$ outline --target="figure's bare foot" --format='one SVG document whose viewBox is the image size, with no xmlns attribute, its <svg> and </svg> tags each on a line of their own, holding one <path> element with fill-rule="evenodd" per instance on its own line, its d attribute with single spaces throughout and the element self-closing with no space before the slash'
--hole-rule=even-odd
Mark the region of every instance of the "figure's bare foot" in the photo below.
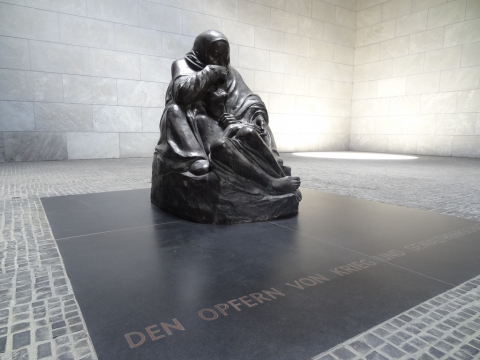
<svg viewBox="0 0 480 360">
<path fill-rule="evenodd" d="M 209 163 L 207 160 L 196 160 L 190 167 L 190 172 L 194 175 L 200 176 L 208 173 L 209 171 L 210 164 Z"/>
<path fill-rule="evenodd" d="M 283 194 L 292 193 L 299 188 L 301 182 L 299 177 L 286 176 L 286 177 L 275 179 L 273 179 L 267 189 L 270 193 L 275 194 Z"/>
</svg>

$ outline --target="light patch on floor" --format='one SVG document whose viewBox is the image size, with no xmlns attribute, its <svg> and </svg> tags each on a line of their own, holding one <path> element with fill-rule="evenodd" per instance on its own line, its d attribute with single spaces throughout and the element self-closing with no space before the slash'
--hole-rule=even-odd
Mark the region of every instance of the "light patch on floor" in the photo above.
<svg viewBox="0 0 480 360">
<path fill-rule="evenodd" d="M 415 156 L 393 154 L 375 153 L 352 152 L 297 152 L 292 155 L 298 156 L 318 158 L 338 159 L 361 160 L 413 160 L 419 158 Z"/>
</svg>

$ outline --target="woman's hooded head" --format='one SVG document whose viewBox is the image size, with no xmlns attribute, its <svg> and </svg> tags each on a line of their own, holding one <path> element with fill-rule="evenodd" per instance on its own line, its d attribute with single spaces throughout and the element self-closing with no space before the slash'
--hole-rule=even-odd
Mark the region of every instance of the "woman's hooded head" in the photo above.
<svg viewBox="0 0 480 360">
<path fill-rule="evenodd" d="M 218 65 L 228 67 L 230 63 L 229 46 L 228 40 L 226 36 L 218 31 L 214 30 L 207 30 L 196 37 L 192 50 L 186 54 L 185 59 L 187 63 L 193 70 L 198 71 L 203 69 L 208 65 Z"/>
</svg>

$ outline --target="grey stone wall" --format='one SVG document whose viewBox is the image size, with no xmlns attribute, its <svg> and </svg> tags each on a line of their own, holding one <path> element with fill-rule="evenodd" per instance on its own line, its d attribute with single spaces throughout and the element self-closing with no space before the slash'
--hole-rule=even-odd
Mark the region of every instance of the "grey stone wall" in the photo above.
<svg viewBox="0 0 480 360">
<path fill-rule="evenodd" d="M 480 0 L 115 0 L 0 0 L 0 161 L 26 161 L 150 156 L 159 134 L 158 125 L 163 108 L 165 91 L 170 80 L 170 64 L 190 50 L 195 36 L 203 30 L 214 28 L 224 32 L 230 40 L 232 64 L 239 70 L 246 82 L 266 103 L 271 116 L 271 125 L 280 151 L 353 150 L 451 156 L 480 157 Z"/>
<path fill-rule="evenodd" d="M 353 99 L 353 111 L 350 150 L 467 157 L 480 157 L 480 0 L 358 0 Z"/>
<path fill-rule="evenodd" d="M 248 84 L 267 103 L 272 125 L 280 151 L 347 150 L 349 141 L 355 36 L 356 0 L 119 0 L 0 0 L 0 161 L 25 161 L 131 157 L 150 156 L 159 134 L 158 125 L 164 104 L 164 96 L 170 77 L 170 63 L 189 51 L 197 34 L 211 27 L 224 32 L 230 40 L 232 64 L 238 69 Z"/>
</svg>

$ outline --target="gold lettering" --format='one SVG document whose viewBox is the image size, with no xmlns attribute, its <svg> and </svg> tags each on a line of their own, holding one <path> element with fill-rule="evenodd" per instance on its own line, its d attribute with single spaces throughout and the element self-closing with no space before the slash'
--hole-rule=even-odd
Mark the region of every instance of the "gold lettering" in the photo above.
<svg viewBox="0 0 480 360">
<path fill-rule="evenodd" d="M 308 278 L 303 278 L 299 280 L 303 285 L 309 286 L 313 286 L 317 285 L 317 282 L 315 280 Z M 306 280 L 307 282 L 307 283 L 305 282 Z M 309 282 L 311 283 L 308 283 Z"/>
<path fill-rule="evenodd" d="M 363 259 L 359 261 L 361 262 L 360 263 L 364 264 L 365 265 L 372 266 L 377 265 L 376 263 L 372 261 L 368 261 L 364 259 Z"/>
<path fill-rule="evenodd" d="M 218 304 L 214 306 L 220 311 L 220 312 L 226 316 L 229 315 L 224 311 L 230 307 L 226 304 Z"/>
<path fill-rule="evenodd" d="M 253 301 L 251 300 L 242 300 L 248 296 L 244 296 L 242 297 L 241 297 L 238 299 L 249 307 L 253 307 L 259 305 L 257 304 L 250 304 L 248 303 Z"/>
<path fill-rule="evenodd" d="M 133 348 L 137 347 L 141 345 L 145 342 L 146 339 L 142 332 L 133 332 L 131 333 L 125 334 L 125 337 L 131 348 Z M 133 335 L 139 335 L 141 339 L 140 342 L 136 343 L 136 344 L 132 341 L 131 336 Z"/>
<path fill-rule="evenodd" d="M 335 269 L 331 269 L 330 271 L 338 275 L 343 276 L 347 274 L 341 272 L 341 271 L 336 268 Z"/>
<path fill-rule="evenodd" d="M 237 301 L 237 299 L 234 299 L 226 302 L 231 305 L 233 307 L 238 311 L 241 311 L 238 306 L 242 304 L 235 304 L 233 303 Z"/>
<path fill-rule="evenodd" d="M 155 335 L 155 334 L 160 332 L 160 330 L 152 331 L 151 330 L 152 328 L 157 327 L 157 325 L 153 325 L 146 328 L 145 328 L 148 334 L 151 338 L 154 341 L 160 339 L 164 337 L 164 335 L 156 336 Z"/>
<path fill-rule="evenodd" d="M 347 272 L 348 273 L 359 271 L 357 270 L 352 269 L 348 266 L 344 265 L 345 266 L 339 266 L 339 268 Z"/>
<path fill-rule="evenodd" d="M 214 320 L 218 318 L 218 315 L 214 310 L 210 309 L 206 308 L 208 309 L 203 309 L 198 312 L 199 316 L 204 320 L 210 321 Z M 203 315 L 203 312 L 206 311 L 210 312 L 214 314 L 214 317 L 212 318 L 208 318 Z"/>
<path fill-rule="evenodd" d="M 273 297 L 273 299 L 277 299 L 276 298 L 273 294 L 283 296 L 284 296 L 286 295 L 282 293 L 274 288 L 270 288 L 274 291 L 271 291 L 263 290 L 263 292 L 271 297 Z"/>
<path fill-rule="evenodd" d="M 169 327 L 179 330 L 185 331 L 183 330 L 185 330 L 183 326 L 180 324 L 176 318 L 173 319 L 175 325 L 164 323 L 163 322 L 160 324 L 164 329 L 167 333 L 168 335 L 172 335 L 172 333 L 169 329 Z"/>
<path fill-rule="evenodd" d="M 297 280 L 295 280 L 295 284 L 297 285 L 294 285 L 289 283 L 285 283 L 286 285 L 291 286 L 296 288 L 304 290 L 302 289 L 304 289 L 302 285 L 301 286 Z"/>
<path fill-rule="evenodd" d="M 323 281 L 329 281 L 329 279 L 321 275 L 317 274 L 313 275 L 315 276 L 310 276 L 308 277 L 318 282 L 319 283 L 323 283 Z"/>
<path fill-rule="evenodd" d="M 251 295 L 249 296 L 253 298 L 260 303 L 264 303 L 263 302 L 261 299 L 268 301 L 270 301 L 273 299 L 266 298 L 262 295 L 264 294 L 258 293 L 249 294 Z"/>
</svg>

